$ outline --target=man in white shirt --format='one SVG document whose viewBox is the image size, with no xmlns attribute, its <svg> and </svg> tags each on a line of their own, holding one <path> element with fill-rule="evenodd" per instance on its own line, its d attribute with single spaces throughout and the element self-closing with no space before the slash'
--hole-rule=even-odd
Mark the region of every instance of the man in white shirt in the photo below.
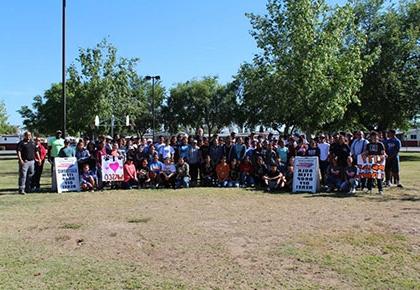
<svg viewBox="0 0 420 290">
<path fill-rule="evenodd" d="M 318 147 L 320 151 L 320 168 L 322 180 L 322 183 L 325 184 L 326 178 L 326 174 L 327 168 L 329 164 L 329 158 L 330 144 L 327 143 L 325 135 L 321 135 L 319 139 L 319 142 Z"/>
<path fill-rule="evenodd" d="M 366 147 L 369 142 L 365 139 L 364 138 L 364 133 L 361 131 L 357 131 L 355 135 L 355 139 L 353 141 L 351 145 L 351 154 L 355 163 L 357 163 L 357 159 L 359 155 L 363 153 L 366 149 Z"/>
</svg>

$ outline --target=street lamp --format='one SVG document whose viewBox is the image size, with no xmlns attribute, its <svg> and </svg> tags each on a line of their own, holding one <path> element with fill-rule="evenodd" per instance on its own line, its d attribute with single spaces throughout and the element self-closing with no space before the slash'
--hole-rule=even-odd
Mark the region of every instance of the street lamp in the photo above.
<svg viewBox="0 0 420 290">
<path fill-rule="evenodd" d="M 62 3 L 62 91 L 63 113 L 63 135 L 65 138 L 66 134 L 67 125 L 66 116 L 66 72 L 65 61 L 65 57 L 66 33 L 66 0 L 63 0 Z"/>
<path fill-rule="evenodd" d="M 154 94 L 155 86 L 156 82 L 160 80 L 160 76 L 158 75 L 156 76 L 147 76 L 146 75 L 145 80 L 148 81 L 152 80 L 152 137 L 153 143 L 155 140 L 155 104 L 154 100 L 155 98 Z"/>
</svg>

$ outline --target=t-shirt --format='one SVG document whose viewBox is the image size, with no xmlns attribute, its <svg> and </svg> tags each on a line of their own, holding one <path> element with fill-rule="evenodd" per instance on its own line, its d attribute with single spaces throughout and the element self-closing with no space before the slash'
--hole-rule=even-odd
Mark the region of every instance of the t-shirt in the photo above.
<svg viewBox="0 0 420 290">
<path fill-rule="evenodd" d="M 326 143 L 320 143 L 319 142 L 318 147 L 320 150 L 320 160 L 322 161 L 326 161 L 328 158 L 329 153 L 330 149 L 330 144 Z"/>
<path fill-rule="evenodd" d="M 189 177 L 189 167 L 188 163 L 185 162 L 185 163 L 181 165 L 177 164 L 176 168 L 177 178 L 180 178 Z"/>
<path fill-rule="evenodd" d="M 130 164 L 126 163 L 124 166 L 124 182 L 128 182 L 136 178 L 136 169 L 134 164 Z"/>
<path fill-rule="evenodd" d="M 288 148 L 286 147 L 278 147 L 276 150 L 277 153 L 280 158 L 282 163 L 286 164 L 287 162 Z"/>
<path fill-rule="evenodd" d="M 179 146 L 179 157 L 182 158 L 188 158 L 189 148 L 190 150 L 190 145 L 187 144 Z"/>
<path fill-rule="evenodd" d="M 176 168 L 174 164 L 163 164 L 162 168 L 162 172 L 163 172 L 167 175 L 169 175 L 176 172 Z"/>
<path fill-rule="evenodd" d="M 306 155 L 309 156 L 315 156 L 319 157 L 320 155 L 320 149 L 317 147 L 309 147 L 307 150 Z"/>
<path fill-rule="evenodd" d="M 376 143 L 371 143 L 367 144 L 366 149 L 368 153 L 368 155 L 381 155 L 385 148 L 383 144 L 384 143 L 378 142 Z"/>
<path fill-rule="evenodd" d="M 48 146 L 51 147 L 51 151 L 50 153 L 51 157 L 58 157 L 60 151 L 64 146 L 64 139 L 62 138 L 57 139 L 56 137 L 51 137 L 48 142 Z"/>
<path fill-rule="evenodd" d="M 160 173 L 160 171 L 161 171 L 163 167 L 163 163 L 159 161 L 153 162 L 155 161 L 151 162 L 149 166 L 150 170 L 154 172 L 155 173 Z"/>
<path fill-rule="evenodd" d="M 31 161 L 35 159 L 36 151 L 37 151 L 36 146 L 36 145 L 31 141 L 28 142 L 23 140 L 19 142 L 17 146 L 17 152 L 20 152 L 22 160 L 27 161 Z"/>
<path fill-rule="evenodd" d="M 347 163 L 347 159 L 349 155 L 350 157 L 350 147 L 346 144 L 342 143 L 344 144 L 339 144 L 335 145 L 332 152 L 338 159 L 338 164 L 343 167 L 345 167 Z"/>
<path fill-rule="evenodd" d="M 390 156 L 393 157 L 397 156 L 399 152 L 401 147 L 401 143 L 400 140 L 394 137 L 394 138 L 387 139 L 384 144 L 385 146 L 386 153 Z"/>
<path fill-rule="evenodd" d="M 345 171 L 346 177 L 349 179 L 358 177 L 357 176 L 357 170 L 356 166 L 350 166 L 346 168 Z"/>
<path fill-rule="evenodd" d="M 269 178 L 277 177 L 280 173 L 280 172 L 277 168 L 275 171 L 269 170 L 269 173 L 268 171 L 267 175 Z"/>
<path fill-rule="evenodd" d="M 75 157 L 75 151 L 73 147 L 69 146 L 68 147 L 64 147 L 60 149 L 60 151 L 58 155 L 60 157 Z"/>
<path fill-rule="evenodd" d="M 224 181 L 224 180 L 228 179 L 230 172 L 230 166 L 227 164 L 223 164 L 221 163 L 216 166 L 216 171 L 218 178 L 220 181 Z"/>
<path fill-rule="evenodd" d="M 160 147 L 159 152 L 160 156 L 164 159 L 168 158 L 172 158 L 174 156 L 175 152 L 174 148 L 173 147 L 169 145 L 167 146 L 165 145 Z"/>
</svg>

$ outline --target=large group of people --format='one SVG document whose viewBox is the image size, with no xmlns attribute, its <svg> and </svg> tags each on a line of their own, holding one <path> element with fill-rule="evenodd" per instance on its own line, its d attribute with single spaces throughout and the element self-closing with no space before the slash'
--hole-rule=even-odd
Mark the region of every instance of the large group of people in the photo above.
<svg viewBox="0 0 420 290">
<path fill-rule="evenodd" d="M 351 133 L 341 132 L 329 135 L 320 134 L 308 140 L 304 135 L 294 135 L 277 137 L 272 134 L 258 134 L 240 135 L 233 132 L 227 136 L 214 135 L 210 137 L 205 137 L 200 127 L 194 135 L 180 134 L 168 137 L 159 136 L 157 141 L 140 137 L 99 136 L 97 140 L 91 140 L 87 137 L 76 140 L 63 139 L 61 131 L 57 131 L 56 136 L 49 139 L 46 146 L 38 136 L 32 141 L 31 132 L 26 132 L 23 139 L 18 145 L 17 153 L 19 162 L 19 193 L 23 194 L 40 190 L 40 179 L 45 161 L 53 164 L 56 157 L 75 157 L 78 163 L 81 189 L 91 191 L 108 187 L 125 189 L 140 188 L 185 188 L 197 186 L 213 187 L 242 187 L 259 188 L 271 192 L 286 190 L 291 190 L 294 172 L 294 160 L 296 156 L 310 156 L 319 158 L 320 181 L 325 191 L 338 191 L 352 194 L 359 190 L 371 191 L 375 186 L 382 195 L 384 186 L 396 185 L 401 187 L 399 176 L 399 152 L 401 145 L 393 130 L 386 132 L 370 132 L 367 139 L 361 130 Z M 104 182 L 102 176 L 102 156 L 120 157 L 124 160 L 124 180 L 120 182 Z M 362 162 L 370 162 L 379 166 L 374 173 L 364 172 Z"/>
</svg>

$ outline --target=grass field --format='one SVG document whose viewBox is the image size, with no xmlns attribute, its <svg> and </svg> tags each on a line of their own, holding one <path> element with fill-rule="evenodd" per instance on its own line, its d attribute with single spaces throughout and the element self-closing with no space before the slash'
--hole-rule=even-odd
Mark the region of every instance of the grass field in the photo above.
<svg viewBox="0 0 420 290">
<path fill-rule="evenodd" d="M 45 193 L 22 196 L 16 195 L 17 161 L 0 161 L 0 289 L 227 289 L 420 289 L 420 154 L 403 154 L 402 171 L 403 189 L 386 189 L 384 197 L 360 195 L 350 198 L 340 198 L 332 195 L 282 194 L 271 195 L 257 191 L 237 189 L 197 188 L 186 190 L 159 190 L 107 191 L 91 193 Z M 48 184 L 48 167 L 42 183 Z"/>
</svg>

